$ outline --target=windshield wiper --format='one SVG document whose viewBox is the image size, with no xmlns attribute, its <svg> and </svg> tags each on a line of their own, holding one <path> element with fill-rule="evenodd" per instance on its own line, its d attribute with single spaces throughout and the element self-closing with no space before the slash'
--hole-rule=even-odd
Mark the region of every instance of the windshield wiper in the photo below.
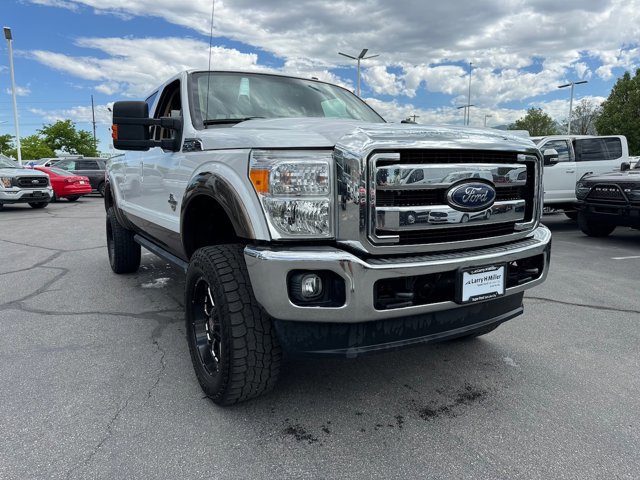
<svg viewBox="0 0 640 480">
<path fill-rule="evenodd" d="M 223 124 L 227 124 L 240 123 L 248 120 L 262 118 L 266 118 L 259 116 L 249 116 L 251 117 L 234 118 L 212 119 L 203 120 L 203 124 L 206 126 L 211 125 Z"/>
</svg>

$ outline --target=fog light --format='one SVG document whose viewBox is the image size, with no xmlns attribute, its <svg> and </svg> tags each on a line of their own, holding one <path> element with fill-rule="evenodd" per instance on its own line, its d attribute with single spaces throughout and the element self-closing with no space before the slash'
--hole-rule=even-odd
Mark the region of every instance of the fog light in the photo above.
<svg viewBox="0 0 640 480">
<path fill-rule="evenodd" d="M 302 277 L 301 282 L 301 295 L 306 299 L 311 299 L 320 296 L 322 293 L 322 280 L 318 275 L 314 274 L 307 274 Z"/>
</svg>

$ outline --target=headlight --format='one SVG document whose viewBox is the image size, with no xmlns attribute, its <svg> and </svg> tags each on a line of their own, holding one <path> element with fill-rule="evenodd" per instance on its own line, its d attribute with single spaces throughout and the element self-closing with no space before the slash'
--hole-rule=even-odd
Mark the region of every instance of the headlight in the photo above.
<svg viewBox="0 0 640 480">
<path fill-rule="evenodd" d="M 581 182 L 577 182 L 576 184 L 575 193 L 577 198 L 581 199 L 587 196 L 588 193 L 590 192 L 591 188 L 588 184 Z"/>
<path fill-rule="evenodd" d="M 271 234 L 274 239 L 327 238 L 333 237 L 332 200 L 332 156 L 330 151 L 294 151 L 256 150 L 251 153 L 249 176 L 259 197 L 269 224 Z"/>
<path fill-rule="evenodd" d="M 628 197 L 630 201 L 636 202 L 640 201 L 640 185 L 635 185 L 630 188 L 626 188 L 625 187 L 624 192 Z"/>
<path fill-rule="evenodd" d="M 12 178 L 10 177 L 0 177 L 0 186 L 7 188 L 10 188 L 12 185 Z"/>
</svg>

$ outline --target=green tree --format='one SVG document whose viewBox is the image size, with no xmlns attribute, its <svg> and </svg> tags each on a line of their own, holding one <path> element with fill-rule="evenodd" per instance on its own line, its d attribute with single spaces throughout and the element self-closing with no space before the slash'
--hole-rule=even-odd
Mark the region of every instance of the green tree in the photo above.
<svg viewBox="0 0 640 480">
<path fill-rule="evenodd" d="M 582 99 L 573 109 L 571 117 L 571 133 L 578 135 L 597 135 L 596 122 L 601 113 L 601 106 L 595 103 L 594 101 L 586 99 Z"/>
<path fill-rule="evenodd" d="M 45 125 L 38 132 L 52 151 L 60 151 L 68 154 L 88 156 L 98 156 L 97 144 L 94 144 L 93 135 L 89 132 L 85 130 L 77 130 L 74 122 L 68 119 L 66 120 L 59 120 L 52 124 Z"/>
<path fill-rule="evenodd" d="M 13 136 L 9 134 L 2 134 L 4 135 L 0 135 L 0 153 L 6 155 L 8 155 L 8 151 L 12 148 L 13 148 Z"/>
<path fill-rule="evenodd" d="M 602 105 L 602 111 L 596 122 L 597 131 L 602 135 L 623 135 L 627 138 L 630 155 L 640 155 L 640 69 L 637 69 L 633 78 L 628 71 L 617 81 L 607 99 Z"/>
<path fill-rule="evenodd" d="M 21 156 L 23 161 L 34 160 L 41 159 L 39 158 L 55 157 L 55 153 L 39 135 L 35 134 L 21 138 Z M 13 145 L 9 150 L 8 148 L 6 155 L 17 159 L 17 148 Z"/>
<path fill-rule="evenodd" d="M 559 133 L 557 126 L 553 119 L 547 114 L 543 112 L 541 108 L 536 108 L 532 107 L 527 110 L 527 114 L 509 126 L 509 130 L 527 130 L 531 136 L 554 135 Z"/>
</svg>

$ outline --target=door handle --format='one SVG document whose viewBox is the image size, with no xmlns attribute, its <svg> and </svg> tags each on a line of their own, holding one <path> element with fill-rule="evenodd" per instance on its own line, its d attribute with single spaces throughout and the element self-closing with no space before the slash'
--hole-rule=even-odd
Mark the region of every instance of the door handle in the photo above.
<svg viewBox="0 0 640 480">
<path fill-rule="evenodd" d="M 575 169 L 568 169 L 570 170 L 566 170 L 566 173 L 575 173 Z"/>
</svg>

